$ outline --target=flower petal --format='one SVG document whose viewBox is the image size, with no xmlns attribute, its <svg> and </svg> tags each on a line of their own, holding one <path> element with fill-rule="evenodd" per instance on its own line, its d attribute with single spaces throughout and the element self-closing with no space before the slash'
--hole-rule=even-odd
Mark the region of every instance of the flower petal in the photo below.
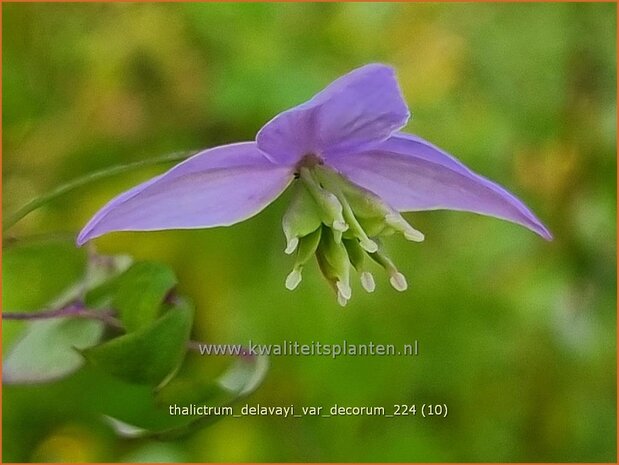
<svg viewBox="0 0 619 465">
<path fill-rule="evenodd" d="M 111 200 L 91 219 L 78 236 L 77 243 L 81 245 L 91 239 L 112 231 L 134 231 L 200 228 L 231 225 L 257 214 L 280 195 L 290 183 L 293 175 L 291 169 L 271 163 L 252 141 L 222 146 L 204 151 L 175 166 L 167 172 L 135 187 Z"/>
<path fill-rule="evenodd" d="M 258 147 L 265 152 L 270 159 L 277 163 L 290 165 L 294 164 L 304 155 L 310 153 L 320 154 L 324 156 L 330 153 L 358 150 L 369 144 L 382 141 L 406 124 L 410 115 L 397 83 L 394 70 L 390 67 L 378 64 L 370 64 L 357 69 L 341 77 L 332 83 L 310 100 L 278 115 L 265 125 L 257 134 Z"/>
<path fill-rule="evenodd" d="M 380 144 L 376 149 L 366 152 L 335 157 L 328 163 L 353 182 L 377 194 L 392 207 L 400 211 L 412 211 L 446 209 L 468 211 L 500 218 L 523 225 L 548 240 L 552 239 L 551 234 L 536 216 L 516 197 L 500 186 L 473 172 L 460 162 L 437 147 L 417 136 L 399 133 Z"/>
</svg>

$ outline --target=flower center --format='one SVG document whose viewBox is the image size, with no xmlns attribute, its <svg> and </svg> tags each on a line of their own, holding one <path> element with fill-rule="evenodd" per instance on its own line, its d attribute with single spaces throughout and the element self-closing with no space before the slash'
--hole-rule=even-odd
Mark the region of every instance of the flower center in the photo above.
<svg viewBox="0 0 619 465">
<path fill-rule="evenodd" d="M 324 160 L 318 155 L 314 153 L 306 153 L 297 164 L 295 168 L 295 174 L 297 174 L 297 178 L 300 172 L 301 168 L 306 168 L 310 169 L 316 166 L 320 165 L 324 165 Z"/>
<path fill-rule="evenodd" d="M 286 279 L 286 287 L 292 291 L 301 283 L 303 266 L 315 255 L 322 273 L 335 290 L 339 303 L 344 306 L 351 297 L 350 277 L 351 267 L 359 272 L 362 286 L 370 293 L 375 287 L 373 275 L 368 271 L 367 258 L 377 263 L 388 273 L 392 286 L 400 292 L 407 288 L 406 280 L 380 247 L 380 238 L 400 231 L 408 240 L 421 241 L 425 237 L 407 223 L 401 215 L 386 204 L 375 194 L 351 182 L 335 171 L 325 166 L 321 156 L 311 153 L 304 156 L 297 165 L 295 174 L 299 181 L 295 183 L 292 202 L 283 219 L 283 228 L 287 241 L 286 254 L 296 253 L 295 266 Z"/>
</svg>

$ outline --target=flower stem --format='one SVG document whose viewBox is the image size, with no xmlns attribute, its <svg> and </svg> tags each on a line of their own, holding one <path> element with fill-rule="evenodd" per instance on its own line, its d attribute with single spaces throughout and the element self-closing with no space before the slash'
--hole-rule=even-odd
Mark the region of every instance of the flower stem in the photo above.
<svg viewBox="0 0 619 465">
<path fill-rule="evenodd" d="M 22 321 L 33 321 L 57 318 L 72 317 L 98 320 L 111 327 L 118 330 L 125 331 L 121 321 L 115 317 L 116 313 L 113 309 L 95 310 L 84 307 L 82 303 L 78 302 L 73 303 L 61 308 L 34 312 L 2 312 L 2 319 Z M 205 345 L 203 342 L 192 340 L 187 341 L 187 348 L 193 351 L 200 352 L 200 346 Z"/>
<path fill-rule="evenodd" d="M 114 317 L 115 313 L 113 310 L 93 310 L 85 307 L 79 303 L 73 303 L 64 307 L 36 312 L 2 312 L 2 319 L 27 321 L 28 320 L 42 320 L 55 318 L 72 317 L 95 319 L 101 321 L 109 326 L 119 329 L 123 329 L 122 323 L 118 319 Z"/>
<path fill-rule="evenodd" d="M 177 152 L 161 156 L 139 161 L 107 168 L 82 176 L 62 185 L 43 195 L 31 200 L 12 214 L 3 219 L 2 226 L 2 232 L 6 231 L 30 213 L 56 198 L 80 187 L 95 181 L 144 167 L 182 160 L 196 152 Z"/>
</svg>

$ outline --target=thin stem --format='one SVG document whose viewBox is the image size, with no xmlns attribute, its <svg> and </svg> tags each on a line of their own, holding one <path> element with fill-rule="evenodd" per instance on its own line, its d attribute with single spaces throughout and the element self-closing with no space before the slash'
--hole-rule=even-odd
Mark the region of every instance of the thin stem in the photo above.
<svg viewBox="0 0 619 465">
<path fill-rule="evenodd" d="M 36 312 L 2 312 L 2 319 L 13 320 L 20 320 L 24 321 L 41 320 L 56 318 L 71 317 L 75 317 L 99 320 L 108 325 L 117 329 L 123 329 L 122 323 L 118 319 L 114 317 L 115 313 L 113 310 L 95 310 L 89 309 L 78 303 L 73 303 L 64 307 Z"/>
<path fill-rule="evenodd" d="M 71 305 L 71 306 L 50 310 L 35 312 L 2 312 L 2 319 L 15 320 L 34 320 L 55 318 L 69 316 L 75 316 L 82 310 L 76 305 Z"/>
<path fill-rule="evenodd" d="M 34 312 L 2 312 L 2 319 L 24 321 L 33 321 L 57 318 L 72 317 L 91 319 L 98 320 L 109 326 L 124 332 L 124 328 L 121 321 L 113 316 L 117 313 L 112 309 L 99 310 L 95 310 L 84 307 L 82 303 L 76 302 L 61 308 Z M 201 352 L 200 347 L 207 344 L 202 342 L 193 340 L 187 341 L 187 348 L 192 351 Z"/>
<path fill-rule="evenodd" d="M 35 210 L 58 197 L 89 183 L 112 176 L 144 167 L 182 160 L 196 152 L 178 152 L 122 165 L 119 165 L 93 172 L 62 185 L 45 194 L 30 201 L 24 205 L 15 212 L 4 219 L 2 225 L 3 232 L 6 231 L 30 213 Z"/>
<path fill-rule="evenodd" d="M 26 236 L 13 236 L 9 233 L 3 237 L 4 242 L 3 246 L 6 248 L 24 244 L 50 242 L 69 242 L 73 243 L 75 239 L 75 232 L 49 232 L 47 233 L 39 233 Z"/>
</svg>

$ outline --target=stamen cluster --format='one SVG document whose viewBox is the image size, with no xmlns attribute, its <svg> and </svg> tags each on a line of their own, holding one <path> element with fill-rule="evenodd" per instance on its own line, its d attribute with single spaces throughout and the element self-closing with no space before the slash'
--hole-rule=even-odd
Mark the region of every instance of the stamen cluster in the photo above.
<svg viewBox="0 0 619 465">
<path fill-rule="evenodd" d="M 413 227 L 396 211 L 371 192 L 351 182 L 335 171 L 319 163 L 303 163 L 299 165 L 291 203 L 283 218 L 283 229 L 287 241 L 286 254 L 295 254 L 295 263 L 293 269 L 286 279 L 286 287 L 293 291 L 302 280 L 302 269 L 315 254 L 321 272 L 336 292 L 338 303 L 344 307 L 352 295 L 350 272 L 353 267 L 359 274 L 362 286 L 368 293 L 375 290 L 374 278 L 368 267 L 367 256 L 377 263 L 387 272 L 392 286 L 399 291 L 407 290 L 407 280 L 382 250 L 380 238 L 391 235 L 396 232 L 402 233 L 407 240 L 419 242 L 424 240 L 424 235 Z"/>
</svg>

